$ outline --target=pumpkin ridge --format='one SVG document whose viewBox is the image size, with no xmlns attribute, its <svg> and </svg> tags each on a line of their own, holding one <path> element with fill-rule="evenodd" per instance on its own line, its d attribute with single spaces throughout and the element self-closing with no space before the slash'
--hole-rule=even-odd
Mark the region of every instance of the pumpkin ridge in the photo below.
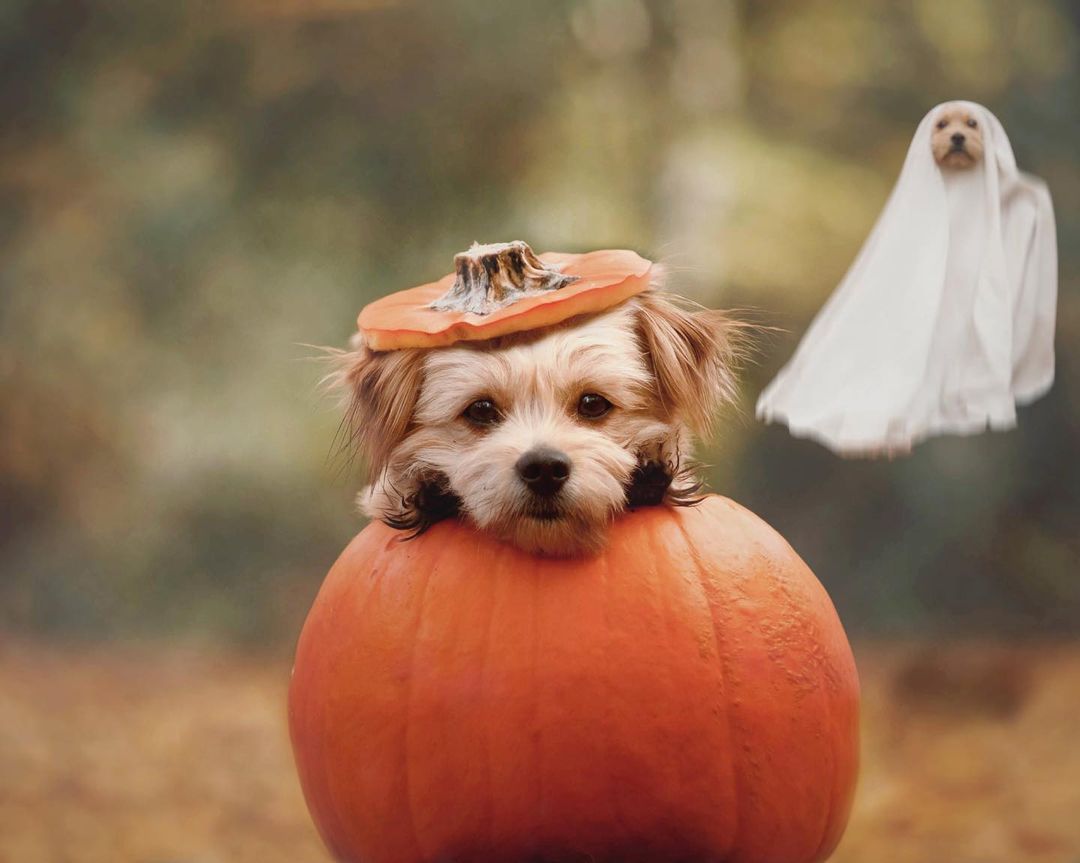
<svg viewBox="0 0 1080 863">
<path fill-rule="evenodd" d="M 333 821 L 335 834 L 332 838 L 330 829 L 323 830 L 320 824 L 320 834 L 326 838 L 328 844 L 334 849 L 339 848 L 339 838 L 343 828 L 344 820 L 334 793 L 329 773 L 325 742 L 328 738 L 328 729 L 331 718 L 331 712 L 327 710 L 313 711 L 309 705 L 305 711 L 312 723 L 319 725 L 319 733 L 316 738 L 319 754 L 318 758 L 312 759 L 317 773 L 322 777 L 322 781 L 318 786 L 322 792 L 319 796 L 326 800 Z M 329 656 L 323 656 L 319 666 L 326 667 L 329 663 Z"/>
<path fill-rule="evenodd" d="M 663 621 L 665 630 L 670 633 L 673 629 L 670 599 L 670 591 L 665 583 L 660 567 L 656 561 L 664 559 L 663 551 L 657 547 L 662 531 L 647 531 L 645 535 L 645 540 L 648 545 L 650 565 L 645 569 L 653 585 L 657 587 L 658 596 L 662 599 L 661 606 L 661 617 Z M 680 794 L 684 792 L 681 769 L 679 775 Z"/>
<path fill-rule="evenodd" d="M 795 568 L 804 570 L 809 576 L 813 573 L 787 540 L 775 531 L 757 514 L 728 501 L 740 514 L 742 521 L 741 529 L 747 545 L 754 544 L 770 563 L 769 575 L 790 608 L 799 609 L 804 618 L 799 629 L 800 636 L 812 631 L 817 638 L 812 643 L 822 643 L 821 617 L 817 614 L 806 614 L 806 609 L 824 601 L 824 609 L 835 617 L 838 626 L 842 627 L 826 590 L 817 578 L 799 581 L 808 592 L 800 598 L 794 594 L 788 576 L 776 572 L 776 556 L 771 550 L 750 536 L 752 528 L 760 526 L 769 529 L 770 539 L 778 539 L 784 555 Z M 826 720 L 823 726 L 827 739 L 834 741 L 828 748 L 829 792 L 823 808 L 824 821 L 819 842 L 814 847 L 813 861 L 823 861 L 839 840 L 839 835 L 832 835 L 838 823 L 842 825 L 846 818 L 838 822 L 835 814 L 844 805 L 850 813 L 850 802 L 845 804 L 837 782 L 842 778 L 839 769 L 844 760 L 835 733 L 839 726 L 836 713 L 838 706 L 828 697 L 827 686 L 836 671 L 830 662 L 820 662 L 813 665 L 817 678 L 812 690 L 819 698 Z M 790 678 L 794 682 L 799 678 Z"/>
<path fill-rule="evenodd" d="M 840 727 L 837 715 L 838 707 L 828 695 L 826 688 L 832 679 L 836 678 L 836 670 L 830 662 L 822 662 L 814 666 L 819 677 L 814 688 L 826 718 L 825 729 L 830 732 L 827 736 L 834 744 L 828 748 L 829 793 L 824 810 L 824 821 L 821 833 L 821 838 L 815 847 L 814 860 L 824 860 L 828 855 L 830 842 L 834 847 L 840 837 L 831 835 L 837 825 L 836 811 L 846 804 L 850 811 L 850 803 L 844 804 L 842 789 L 837 785 L 841 779 L 840 766 L 846 760 L 840 750 L 840 744 L 835 733 Z M 826 589 L 816 578 L 803 582 L 809 592 L 801 602 L 793 602 L 791 587 L 784 579 L 778 578 L 776 573 L 771 573 L 779 589 L 791 606 L 804 609 L 825 599 L 827 608 L 836 617 L 836 613 Z M 780 542 L 786 556 L 798 567 L 813 575 L 812 571 L 784 537 L 775 533 L 767 523 L 755 513 L 743 509 L 742 513 L 747 530 L 752 524 L 767 527 Z M 805 622 L 818 638 L 814 640 L 820 644 L 822 632 L 820 617 L 812 614 Z M 763 554 L 768 552 L 759 545 L 759 549 Z M 837 624 L 842 627 L 837 618 Z"/>
<path fill-rule="evenodd" d="M 713 635 L 714 645 L 718 655 L 718 667 L 723 687 L 725 720 L 728 727 L 728 742 L 733 753 L 741 752 L 732 711 L 735 706 L 734 694 L 730 685 L 729 660 L 716 621 L 716 613 L 710 590 L 706 584 L 705 567 L 695 544 L 688 532 L 680 511 L 672 510 L 670 516 L 682 537 L 686 549 L 694 564 L 694 572 L 709 612 L 709 620 Z M 737 756 L 732 761 L 732 818 L 733 822 L 731 843 L 724 857 L 729 859 L 739 847 L 740 820 L 738 809 L 739 801 L 743 799 L 744 785 L 741 776 L 741 762 Z M 707 510 L 703 507 L 695 510 L 704 514 Z"/>
<path fill-rule="evenodd" d="M 838 758 L 835 741 L 834 745 L 828 748 L 828 766 L 830 777 L 828 785 L 829 791 L 828 801 L 824 814 L 821 836 L 816 848 L 814 856 L 818 860 L 823 859 L 823 852 L 830 837 L 830 828 L 834 820 L 833 811 L 836 807 L 837 793 L 836 781 L 838 774 L 837 766 Z M 836 724 L 836 718 L 831 699 L 823 696 L 821 700 L 826 718 L 826 727 L 831 732 L 835 732 Z M 835 733 L 830 733 L 827 738 L 835 740 Z M 821 669 L 823 676 L 827 673 L 825 669 Z"/>
<path fill-rule="evenodd" d="M 604 738 L 607 744 L 605 748 L 608 785 L 613 790 L 609 795 L 609 804 L 616 823 L 625 836 L 629 833 L 625 816 L 619 801 L 619 785 L 612 773 L 611 765 L 615 763 L 615 759 L 611 757 L 611 734 L 607 733 Z M 607 599 L 607 595 L 610 588 L 611 560 L 608 555 L 601 556 L 602 566 L 601 574 L 605 598 L 604 604 L 605 616 L 606 642 L 610 646 L 612 642 L 612 627 Z M 606 704 L 611 705 L 614 701 L 611 695 L 614 685 L 609 673 L 605 682 L 608 696 L 605 700 Z M 614 724 L 611 720 L 610 706 L 607 716 L 609 728 Z M 616 667 L 616 664 L 606 664 L 609 669 Z"/>
<path fill-rule="evenodd" d="M 402 748 L 404 795 L 404 806 L 413 843 L 421 858 L 426 856 L 416 824 L 415 807 L 412 794 L 413 784 L 411 777 L 411 766 L 409 737 L 413 725 L 415 669 L 418 639 L 415 634 L 410 647 L 408 664 L 409 672 L 405 696 L 405 718 Z M 417 606 L 416 619 L 411 631 L 418 635 L 423 623 L 427 589 L 433 573 L 437 570 L 440 562 L 455 547 L 456 542 L 444 542 L 439 545 L 438 551 L 428 563 Z"/>
<path fill-rule="evenodd" d="M 333 782 L 329 781 L 328 760 L 320 759 L 321 771 L 326 780 L 322 786 L 329 801 L 330 808 L 335 820 L 335 837 L 338 841 L 327 843 L 336 848 L 346 830 L 345 825 L 349 823 L 345 816 Z M 389 568 L 389 564 L 379 560 L 379 564 L 367 579 L 368 587 L 360 608 L 361 616 L 376 591 L 376 585 L 381 575 Z M 327 728 L 332 712 L 324 709 L 322 713 L 321 731 L 319 739 L 323 741 L 330 739 Z M 351 546 L 340 557 L 331 570 L 336 569 L 340 561 L 347 556 L 351 557 L 359 552 L 349 553 Z M 328 664 L 332 657 L 329 653 L 324 656 L 324 666 Z M 363 537 L 365 530 L 357 538 Z M 361 542 L 356 545 L 366 544 Z"/>
<path fill-rule="evenodd" d="M 532 703 L 532 726 L 533 733 L 531 737 L 535 796 L 535 804 L 533 810 L 533 823 L 537 833 L 542 818 L 544 793 L 544 784 L 541 766 L 544 761 L 541 756 L 542 748 L 542 728 L 540 718 L 540 703 L 538 681 L 539 641 L 539 628 L 538 589 L 540 576 L 536 558 L 529 569 L 532 586 L 532 595 L 530 621 L 532 629 L 531 636 L 530 666 Z"/>
<path fill-rule="evenodd" d="M 829 790 L 823 809 L 823 820 L 820 838 L 815 847 L 813 860 L 822 860 L 822 851 L 828 839 L 829 829 L 832 822 L 836 796 L 835 789 L 835 782 L 837 771 L 837 753 L 834 747 L 827 747 L 824 753 L 826 764 L 820 769 L 829 771 L 829 783 L 821 783 Z M 825 716 L 824 728 L 828 731 L 832 731 L 834 727 L 834 714 L 831 702 L 823 688 L 824 679 L 828 673 L 828 669 L 818 664 L 814 670 L 821 676 L 814 690 Z M 820 627 L 813 621 L 807 624 L 812 626 L 816 634 L 820 635 Z M 827 738 L 831 739 L 832 735 L 828 733 Z M 791 555 L 797 557 L 792 549 Z M 789 589 L 786 584 L 783 589 Z"/>
<path fill-rule="evenodd" d="M 492 633 L 497 605 L 496 598 L 499 587 L 506 580 L 499 577 L 504 571 L 502 565 L 508 551 L 508 546 L 500 545 L 497 553 L 491 563 L 490 571 L 496 575 L 490 590 L 488 622 L 484 640 L 484 652 L 480 670 L 480 678 L 485 684 L 489 675 L 493 641 Z M 490 720 L 491 711 L 487 710 L 488 720 L 485 724 L 486 783 L 488 791 L 485 795 L 487 815 L 489 847 L 495 848 L 495 815 L 493 799 L 494 785 L 492 777 L 492 741 L 493 737 Z"/>
<path fill-rule="evenodd" d="M 830 829 L 833 819 L 833 810 L 835 806 L 836 794 L 837 760 L 837 753 L 834 745 L 828 749 L 829 758 L 828 765 L 830 777 L 828 785 L 829 791 L 828 801 L 824 813 L 821 835 L 814 854 L 814 860 L 822 860 L 822 853 L 829 838 Z M 827 726 L 831 731 L 834 727 L 835 719 L 834 714 L 829 698 L 822 699 L 827 720 Z"/>
<path fill-rule="evenodd" d="M 327 729 L 330 723 L 329 710 L 314 710 L 309 702 L 305 702 L 303 711 L 305 718 L 303 724 L 305 728 L 309 728 L 313 724 L 319 725 L 319 735 L 306 734 L 315 741 L 313 746 L 317 747 L 318 756 L 311 759 L 311 772 L 319 775 L 322 781 L 316 787 L 321 791 L 316 796 L 326 802 L 337 832 L 340 833 L 342 821 L 330 786 L 329 773 L 327 766 L 325 742 L 327 738 Z M 324 829 L 322 825 L 318 825 L 320 834 L 332 849 L 336 849 L 339 844 L 332 840 L 329 829 Z M 316 668 L 320 669 L 328 665 L 328 657 L 324 655 L 313 661 Z M 295 675 L 295 667 L 294 663 L 293 678 L 290 683 L 290 691 L 298 684 Z M 299 645 L 306 645 L 304 628 L 299 640 Z M 317 677 L 317 673 L 314 669 L 308 676 Z M 295 735 L 296 723 L 292 721 L 291 725 Z M 320 588 L 319 594 L 325 589 L 325 585 Z M 290 713 L 293 701 L 290 697 Z M 319 602 L 317 594 L 315 603 Z M 301 650 L 298 645 L 298 655 Z M 345 556 L 344 552 L 341 557 Z"/>
<path fill-rule="evenodd" d="M 845 798 L 843 790 L 838 787 L 838 781 L 841 777 L 838 766 L 844 759 L 839 751 L 841 744 L 837 737 L 836 732 L 840 726 L 832 700 L 827 697 L 824 701 L 829 730 L 834 732 L 828 736 L 834 741 L 830 751 L 830 770 L 831 774 L 830 789 L 830 807 L 826 814 L 821 839 L 816 851 L 817 858 L 824 860 L 830 851 L 829 844 L 835 847 L 840 837 L 832 835 L 835 829 L 834 810 L 845 805 L 850 813 L 851 801 L 854 791 L 854 783 Z M 856 744 L 855 761 L 857 766 L 860 755 L 858 742 Z M 820 589 L 825 590 L 823 584 Z"/>
</svg>

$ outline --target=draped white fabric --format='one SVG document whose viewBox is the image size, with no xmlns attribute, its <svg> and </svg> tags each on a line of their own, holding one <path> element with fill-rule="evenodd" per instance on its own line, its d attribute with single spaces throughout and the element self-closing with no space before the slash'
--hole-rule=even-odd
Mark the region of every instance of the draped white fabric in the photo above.
<svg viewBox="0 0 1080 863">
<path fill-rule="evenodd" d="M 903 453 L 920 440 L 936 434 L 968 434 L 1016 425 L 1015 404 L 1032 401 L 1050 389 L 1054 373 L 1053 342 L 1057 287 L 1056 237 L 1051 199 L 1043 181 L 1018 171 L 1009 141 L 998 119 L 981 105 L 957 103 L 973 112 L 982 128 L 984 156 L 973 168 L 942 171 L 930 151 L 933 123 L 945 105 L 934 107 L 918 126 L 895 189 L 853 265 L 810 326 L 793 357 L 760 396 L 756 412 L 762 421 L 786 423 L 793 435 L 813 438 L 841 455 L 871 455 Z"/>
</svg>

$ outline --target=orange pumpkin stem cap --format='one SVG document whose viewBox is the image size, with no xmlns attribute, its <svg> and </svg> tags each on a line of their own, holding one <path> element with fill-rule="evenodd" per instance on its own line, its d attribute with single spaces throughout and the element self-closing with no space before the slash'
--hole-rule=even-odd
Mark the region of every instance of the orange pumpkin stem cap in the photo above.
<svg viewBox="0 0 1080 863">
<path fill-rule="evenodd" d="M 508 243 L 486 244 L 473 243 L 468 251 L 457 254 L 454 259 L 456 278 L 449 291 L 430 305 L 436 311 L 455 311 L 486 315 L 531 294 L 559 289 L 576 280 L 578 276 L 566 275 L 546 266 L 525 242 L 513 241 Z"/>
<path fill-rule="evenodd" d="M 455 272 L 437 281 L 385 296 L 362 308 L 357 326 L 366 346 L 373 351 L 444 347 L 460 341 L 484 340 L 555 325 L 576 316 L 602 312 L 651 287 L 657 271 L 652 263 L 629 250 L 603 250 L 581 254 L 547 253 L 536 255 L 524 241 L 474 246 L 455 256 Z"/>
</svg>

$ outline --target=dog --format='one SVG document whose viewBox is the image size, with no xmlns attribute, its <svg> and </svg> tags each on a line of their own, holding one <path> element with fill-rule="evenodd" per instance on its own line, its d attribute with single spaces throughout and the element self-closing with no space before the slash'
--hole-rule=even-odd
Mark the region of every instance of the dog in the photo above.
<svg viewBox="0 0 1080 863">
<path fill-rule="evenodd" d="M 717 410 L 735 397 L 735 368 L 742 351 L 741 325 L 724 313 L 693 307 L 655 287 L 609 310 L 533 331 L 430 349 L 369 350 L 358 333 L 349 350 L 340 354 L 328 384 L 345 392 L 347 448 L 357 451 L 367 465 L 370 483 L 358 496 L 361 510 L 412 537 L 443 518 L 462 518 L 527 552 L 552 556 L 591 554 L 603 548 L 607 524 L 622 510 L 649 505 L 687 505 L 699 501 L 701 486 L 691 454 L 692 438 L 710 435 Z"/>
<path fill-rule="evenodd" d="M 963 106 L 951 104 L 943 107 L 935 121 L 931 139 L 931 148 L 935 160 L 940 167 L 948 169 L 967 169 L 977 164 L 983 156 L 983 144 L 982 131 L 977 117 Z"/>
</svg>

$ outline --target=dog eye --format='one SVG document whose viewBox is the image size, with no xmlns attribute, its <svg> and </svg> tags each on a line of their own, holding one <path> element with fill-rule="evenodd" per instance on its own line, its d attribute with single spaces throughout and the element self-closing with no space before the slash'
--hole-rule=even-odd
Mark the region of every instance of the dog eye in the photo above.
<svg viewBox="0 0 1080 863">
<path fill-rule="evenodd" d="M 978 127 L 977 126 L 977 122 L 974 118 L 969 118 L 967 121 L 967 125 L 972 128 Z"/>
<path fill-rule="evenodd" d="M 612 408 L 612 404 L 604 397 L 594 393 L 586 393 L 580 397 L 577 409 L 579 414 L 583 417 L 590 419 L 595 419 L 604 415 Z"/>
<path fill-rule="evenodd" d="M 949 123 L 943 119 L 938 121 L 936 125 L 938 129 L 944 129 Z"/>
<path fill-rule="evenodd" d="M 498 423 L 501 418 L 500 412 L 494 402 L 489 399 L 478 399 L 470 404 L 462 414 L 465 419 L 477 426 L 489 426 Z"/>
</svg>

